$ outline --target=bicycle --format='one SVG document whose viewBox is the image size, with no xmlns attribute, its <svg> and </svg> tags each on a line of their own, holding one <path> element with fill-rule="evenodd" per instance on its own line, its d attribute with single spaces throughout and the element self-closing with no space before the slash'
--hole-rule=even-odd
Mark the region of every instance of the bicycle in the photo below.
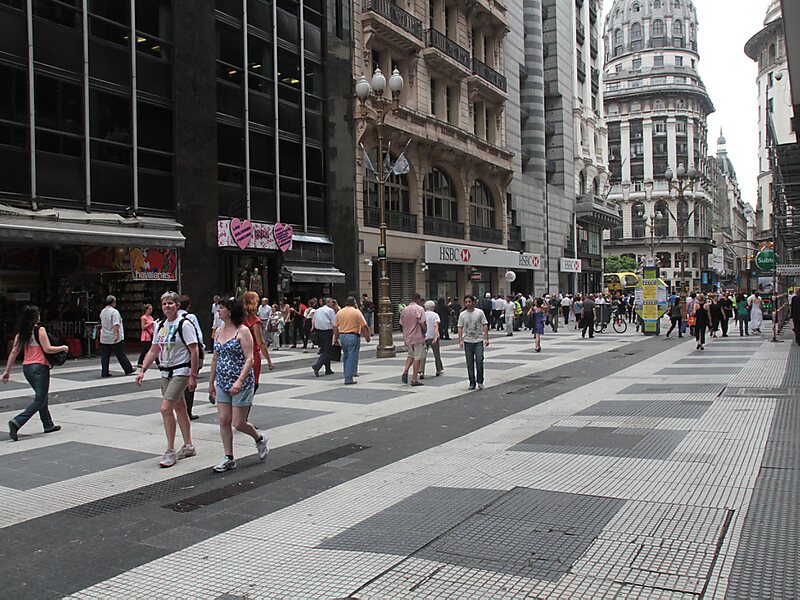
<svg viewBox="0 0 800 600">
<path fill-rule="evenodd" d="M 627 328 L 626 316 L 621 315 L 616 309 L 611 312 L 611 323 L 615 332 L 621 334 L 626 332 Z M 609 324 L 608 322 L 596 322 L 594 326 L 595 333 L 604 333 Z"/>
</svg>

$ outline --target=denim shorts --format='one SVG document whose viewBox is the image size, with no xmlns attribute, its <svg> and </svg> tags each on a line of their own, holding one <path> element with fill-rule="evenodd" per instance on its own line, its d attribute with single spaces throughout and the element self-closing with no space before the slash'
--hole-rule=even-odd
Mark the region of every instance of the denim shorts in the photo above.
<svg viewBox="0 0 800 600">
<path fill-rule="evenodd" d="M 234 407 L 251 407 L 254 395 L 254 388 L 252 387 L 241 390 L 238 394 L 231 396 L 230 392 L 219 388 L 216 389 L 216 402 L 219 404 L 230 404 Z"/>
</svg>

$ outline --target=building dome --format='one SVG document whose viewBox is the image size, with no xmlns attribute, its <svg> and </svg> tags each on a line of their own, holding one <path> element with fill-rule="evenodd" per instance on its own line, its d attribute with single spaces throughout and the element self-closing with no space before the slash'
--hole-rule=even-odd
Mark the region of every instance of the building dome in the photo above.
<svg viewBox="0 0 800 600">
<path fill-rule="evenodd" d="M 718 151 L 723 150 L 724 152 L 726 144 L 726 139 L 723 134 L 722 128 L 720 128 L 720 135 L 717 141 Z"/>
<path fill-rule="evenodd" d="M 782 16 L 780 0 L 771 0 L 764 22 L 765 27 L 769 23 L 778 19 Z"/>
</svg>

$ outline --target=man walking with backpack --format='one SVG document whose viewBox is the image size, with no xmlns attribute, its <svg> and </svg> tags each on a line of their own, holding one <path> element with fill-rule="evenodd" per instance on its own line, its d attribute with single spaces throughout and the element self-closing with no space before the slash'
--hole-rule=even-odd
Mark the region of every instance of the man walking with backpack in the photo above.
<svg viewBox="0 0 800 600">
<path fill-rule="evenodd" d="M 167 442 L 167 449 L 159 464 L 163 468 L 171 467 L 180 459 L 195 456 L 196 452 L 192 442 L 190 421 L 184 397 L 185 390 L 195 391 L 199 366 L 199 343 L 194 325 L 188 318 L 179 314 L 180 298 L 176 292 L 166 292 L 161 297 L 161 304 L 165 319 L 155 324 L 155 336 L 150 349 L 135 380 L 136 385 L 140 386 L 148 367 L 155 362 L 161 373 L 162 402 L 160 411 L 162 416 Z M 177 453 L 174 447 L 176 431 L 176 420 L 184 441 L 183 445 Z"/>
</svg>

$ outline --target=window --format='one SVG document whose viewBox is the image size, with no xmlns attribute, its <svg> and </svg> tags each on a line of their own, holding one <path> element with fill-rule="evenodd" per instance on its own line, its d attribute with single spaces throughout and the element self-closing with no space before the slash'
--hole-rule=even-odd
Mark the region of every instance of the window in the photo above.
<svg viewBox="0 0 800 600">
<path fill-rule="evenodd" d="M 773 72 L 769 72 L 768 75 L 768 82 L 767 86 L 768 88 L 772 88 L 774 84 L 774 81 Z"/>
<path fill-rule="evenodd" d="M 395 175 L 393 172 L 385 183 L 384 200 L 386 210 L 410 214 L 410 189 L 407 175 Z M 378 209 L 378 189 L 375 174 L 365 167 L 364 182 L 364 205 L 368 208 Z M 374 148 L 368 154 L 373 165 L 377 165 L 377 152 Z M 384 160 L 387 154 L 384 153 Z"/>
<path fill-rule="evenodd" d="M 769 45 L 768 52 L 769 60 L 772 64 L 776 59 L 776 46 L 774 43 Z"/>
<path fill-rule="evenodd" d="M 637 113 L 641 112 L 641 104 L 639 101 L 635 101 L 630 103 L 630 112 L 633 113 Z"/>
<path fill-rule="evenodd" d="M 661 0 L 654 0 L 653 7 L 655 9 L 660 9 L 662 8 L 662 4 Z"/>
<path fill-rule="evenodd" d="M 601 255 L 601 241 L 600 233 L 596 231 L 588 231 L 588 253 L 594 255 Z"/>
<path fill-rule="evenodd" d="M 618 64 L 615 66 L 615 70 L 618 74 L 622 72 L 623 66 L 622 64 Z"/>
<path fill-rule="evenodd" d="M 580 171 L 578 178 L 578 195 L 583 195 L 586 190 L 586 179 L 585 175 L 583 171 Z"/>
<path fill-rule="evenodd" d="M 653 37 L 663 37 L 665 32 L 664 23 L 662 20 L 658 19 L 653 21 L 652 26 L 652 33 Z"/>
<path fill-rule="evenodd" d="M 676 37 L 683 37 L 683 30 L 682 23 L 680 20 L 676 20 L 673 24 L 673 36 Z"/>
<path fill-rule="evenodd" d="M 654 208 L 656 216 L 654 233 L 655 237 L 665 237 L 669 236 L 669 225 L 670 217 L 669 208 L 667 202 L 662 199 L 655 204 Z"/>
<path fill-rule="evenodd" d="M 655 135 L 666 135 L 667 129 L 666 122 L 662 120 L 658 120 L 653 123 Z"/>
<path fill-rule="evenodd" d="M 672 264 L 671 257 L 671 252 L 657 252 L 656 256 L 659 262 L 659 266 L 663 268 L 671 268 Z"/>
<path fill-rule="evenodd" d="M 623 43 L 623 33 L 621 29 L 616 29 L 614 35 L 615 46 L 619 46 L 621 47 Z"/>
<path fill-rule="evenodd" d="M 632 62 L 632 69 L 633 71 L 637 71 L 641 70 L 642 63 L 642 59 L 640 58 L 634 58 Z"/>
<path fill-rule="evenodd" d="M 674 0 L 673 5 L 674 8 L 676 9 L 680 9 L 681 7 L 681 0 Z"/>
<path fill-rule="evenodd" d="M 631 25 L 630 36 L 631 34 L 631 49 L 635 51 L 642 49 L 642 27 L 640 23 L 636 22 Z"/>
<path fill-rule="evenodd" d="M 683 57 L 679 56 L 676 56 L 675 59 L 675 66 L 678 67 L 683 67 Z"/>
<path fill-rule="evenodd" d="M 437 80 L 431 77 L 430 84 L 430 113 L 435 116 L 437 115 L 437 107 L 436 103 L 437 89 Z"/>
<path fill-rule="evenodd" d="M 645 205 L 641 202 L 637 202 L 632 205 L 631 210 L 632 237 L 637 238 L 645 238 Z"/>
<path fill-rule="evenodd" d="M 470 207 L 471 225 L 491 229 L 495 229 L 495 205 L 493 197 L 487 185 L 476 179 L 470 191 Z"/>
<path fill-rule="evenodd" d="M 653 106 L 654 110 L 663 110 L 664 108 L 664 104 L 663 100 L 657 98 L 654 102 Z"/>
<path fill-rule="evenodd" d="M 453 184 L 445 172 L 436 167 L 432 167 L 425 177 L 423 184 L 423 191 L 425 216 L 450 221 L 458 221 L 458 202 Z"/>
<path fill-rule="evenodd" d="M 664 67 L 664 59 L 663 55 L 659 55 L 654 57 L 654 61 L 653 66 L 656 68 L 660 68 Z"/>
<path fill-rule="evenodd" d="M 635 2 L 631 7 L 632 12 L 636 13 L 640 12 L 640 4 L 637 2 Z"/>
</svg>

